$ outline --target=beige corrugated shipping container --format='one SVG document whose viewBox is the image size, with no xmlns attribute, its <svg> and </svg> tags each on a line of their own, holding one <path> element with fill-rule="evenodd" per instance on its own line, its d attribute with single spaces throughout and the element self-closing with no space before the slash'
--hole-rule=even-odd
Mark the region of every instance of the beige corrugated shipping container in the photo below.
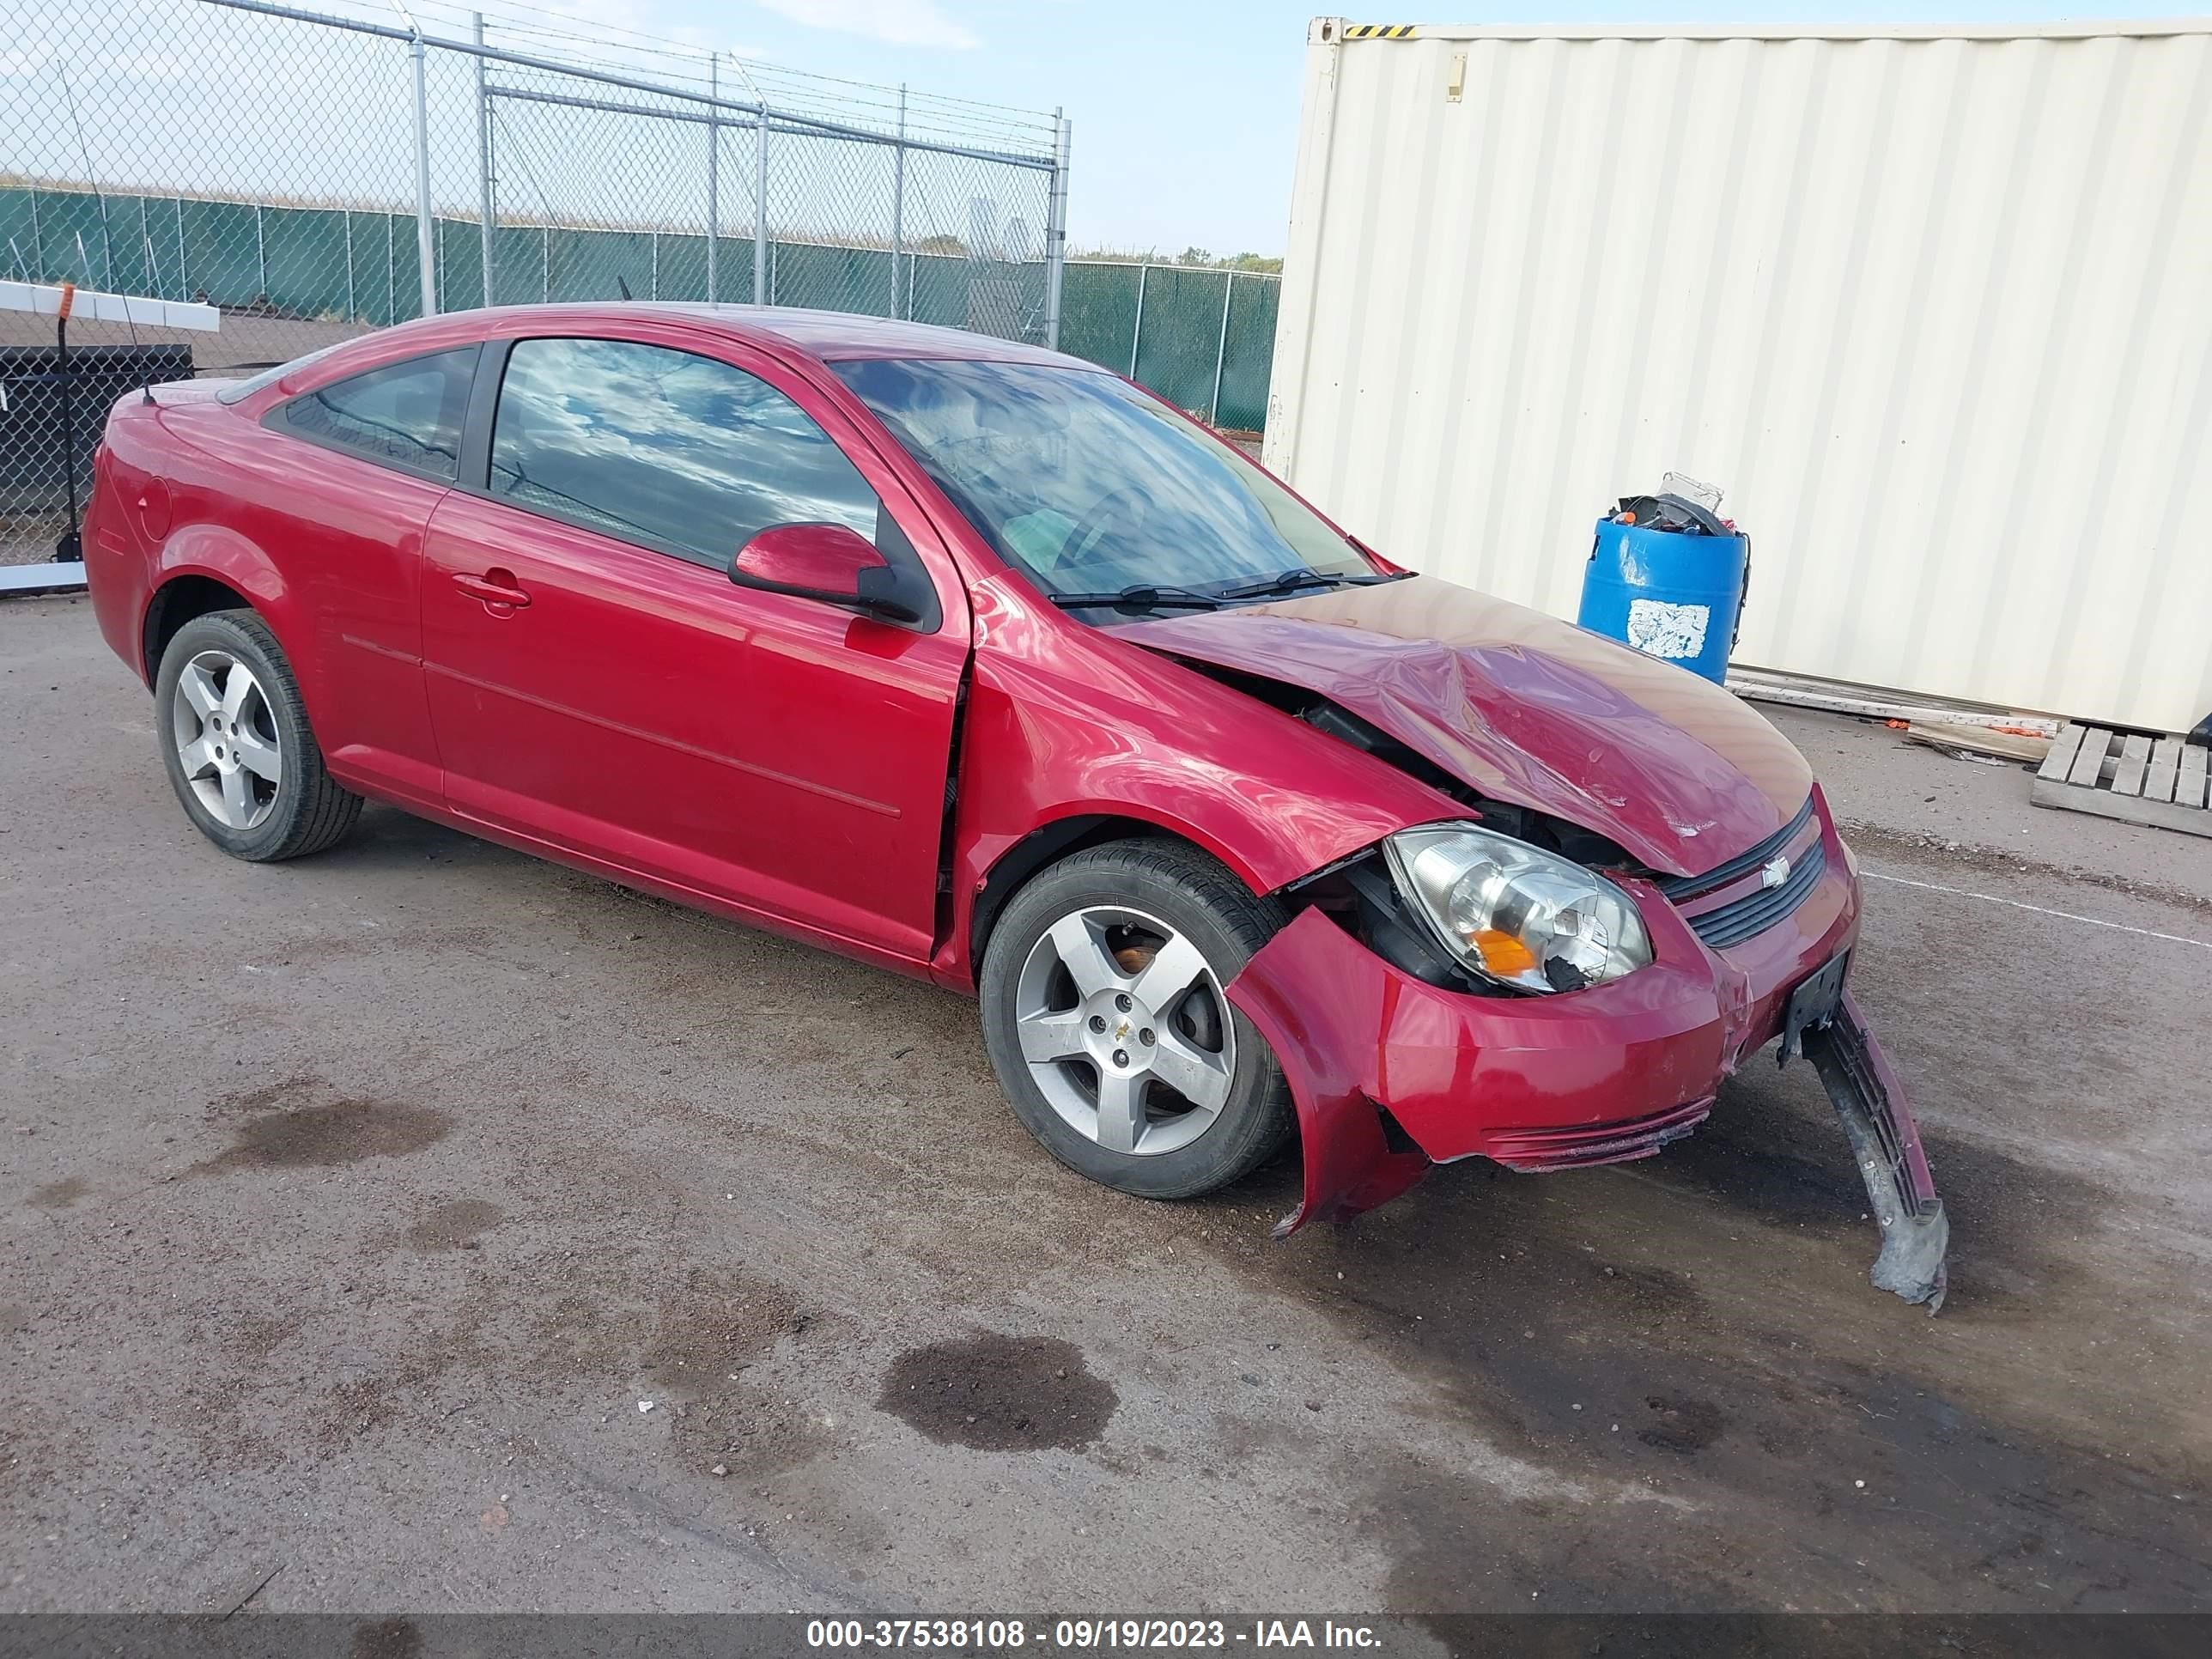
<svg viewBox="0 0 2212 1659">
<path fill-rule="evenodd" d="M 2212 20 L 1987 30 L 1370 28 L 1324 18 L 1314 22 L 1265 452 L 1268 463 L 1377 550 L 1423 569 L 1571 617 L 1596 515 L 1674 468 L 1726 488 L 1724 509 L 1752 535 L 1752 589 L 1735 660 L 1771 670 L 2176 731 L 2212 712 Z"/>
</svg>

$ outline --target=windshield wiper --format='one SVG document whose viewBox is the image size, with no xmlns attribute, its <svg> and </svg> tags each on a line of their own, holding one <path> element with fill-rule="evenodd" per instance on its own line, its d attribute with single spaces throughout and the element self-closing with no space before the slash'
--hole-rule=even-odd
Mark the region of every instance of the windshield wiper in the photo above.
<svg viewBox="0 0 2212 1659">
<path fill-rule="evenodd" d="M 1285 571 L 1273 577 L 1218 590 L 1218 598 L 1228 601 L 1286 594 L 1308 587 L 1371 585 L 1393 579 L 1381 574 L 1357 575 L 1322 572 L 1305 567 L 1297 567 Z"/>
<path fill-rule="evenodd" d="M 1138 583 L 1113 592 L 1054 593 L 1048 596 L 1054 605 L 1066 609 L 1106 606 L 1130 610 L 1183 609 L 1208 611 L 1219 608 L 1223 599 L 1186 588 Z"/>
</svg>

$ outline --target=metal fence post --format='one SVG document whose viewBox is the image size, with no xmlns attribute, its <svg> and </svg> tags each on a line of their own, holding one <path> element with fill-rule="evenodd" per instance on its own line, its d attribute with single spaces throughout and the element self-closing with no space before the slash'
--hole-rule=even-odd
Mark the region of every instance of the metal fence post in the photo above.
<svg viewBox="0 0 2212 1659">
<path fill-rule="evenodd" d="M 342 215 L 346 268 L 347 318 L 348 322 L 356 320 L 358 316 L 350 210 L 344 210 Z"/>
<path fill-rule="evenodd" d="M 907 307 L 902 302 L 900 281 L 903 238 L 903 205 L 906 163 L 905 140 L 907 119 L 907 85 L 902 82 L 899 87 L 897 142 L 894 148 L 894 194 L 891 236 L 892 314 L 896 317 L 906 316 Z"/>
<path fill-rule="evenodd" d="M 408 20 L 413 31 L 410 45 L 414 81 L 414 132 L 416 147 L 417 246 L 422 312 L 425 317 L 437 313 L 434 234 L 432 222 L 427 82 L 427 49 L 422 32 L 410 15 Z"/>
<path fill-rule="evenodd" d="M 182 197 L 175 198 L 179 261 L 178 264 L 179 295 L 180 300 L 190 301 L 191 295 L 185 263 L 185 238 L 182 210 Z M 35 191 L 32 198 L 35 204 Z"/>
<path fill-rule="evenodd" d="M 112 237 L 106 193 L 95 190 L 94 198 L 100 222 L 100 233 L 103 247 L 103 279 L 106 288 L 112 292 L 120 292 L 115 281 L 112 263 Z"/>
<path fill-rule="evenodd" d="M 755 188 L 753 303 L 763 306 L 768 302 L 768 145 L 770 118 L 765 100 L 760 101 L 757 129 L 757 147 Z"/>
<path fill-rule="evenodd" d="M 488 89 L 488 58 L 479 53 L 475 61 L 475 89 L 477 100 L 480 151 L 479 203 L 480 225 L 481 302 L 486 308 L 493 305 L 493 276 L 495 193 L 492 108 Z M 482 12 L 473 13 L 473 37 L 478 46 L 485 44 L 485 23 Z"/>
<path fill-rule="evenodd" d="M 720 133 L 719 50 L 709 53 L 709 79 L 711 103 L 708 106 L 707 201 L 706 298 L 710 304 L 715 302 L 717 284 L 717 245 L 719 238 L 719 137 Z"/>
<path fill-rule="evenodd" d="M 1140 274 L 1127 374 L 1133 380 L 1136 376 L 1145 310 L 1150 265 L 1149 262 L 1140 264 Z"/>
<path fill-rule="evenodd" d="M 1066 219 L 1071 133 L 1071 124 L 1058 107 L 1054 110 L 1055 149 L 1049 202 L 1047 240 L 1047 282 L 1045 328 L 1045 344 L 1056 349 L 1059 338 L 1066 247 Z"/>
<path fill-rule="evenodd" d="M 1219 398 L 1225 362 L 1226 342 L 1236 270 L 1231 268 L 1227 270 L 1217 349 L 1217 364 L 1209 411 L 1209 424 L 1219 426 Z"/>
<path fill-rule="evenodd" d="M 254 205 L 256 234 L 258 297 L 265 300 L 268 294 L 268 279 L 264 206 L 257 202 Z"/>
</svg>

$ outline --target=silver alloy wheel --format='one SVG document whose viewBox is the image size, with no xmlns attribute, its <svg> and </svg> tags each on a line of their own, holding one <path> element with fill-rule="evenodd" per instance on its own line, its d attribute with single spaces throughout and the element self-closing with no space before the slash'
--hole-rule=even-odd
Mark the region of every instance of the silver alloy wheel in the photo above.
<svg viewBox="0 0 2212 1659">
<path fill-rule="evenodd" d="M 1059 919 L 1031 947 L 1016 985 L 1013 1012 L 1023 1057 L 1044 1097 L 1068 1125 L 1110 1151 L 1157 1156 L 1188 1145 L 1208 1129 L 1227 1103 L 1236 1064 L 1234 1026 L 1219 981 L 1194 943 L 1156 917 L 1122 907 L 1088 907 Z"/>
<path fill-rule="evenodd" d="M 211 648 L 195 654 L 183 668 L 172 703 L 172 732 L 185 778 L 204 809 L 219 823 L 234 830 L 249 830 L 261 823 L 273 809 L 283 774 L 281 750 L 275 714 L 261 685 L 245 663 L 229 652 Z"/>
</svg>

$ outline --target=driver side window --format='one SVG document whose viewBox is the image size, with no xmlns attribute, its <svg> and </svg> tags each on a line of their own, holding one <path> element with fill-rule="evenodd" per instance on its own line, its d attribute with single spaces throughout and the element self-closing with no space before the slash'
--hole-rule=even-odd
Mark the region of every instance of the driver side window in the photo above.
<svg viewBox="0 0 2212 1659">
<path fill-rule="evenodd" d="M 489 491 L 514 505 L 718 570 L 727 570 L 738 550 L 757 532 L 774 525 L 808 521 L 840 523 L 877 542 L 881 504 L 871 486 L 836 443 L 796 403 L 758 377 L 720 361 L 662 346 L 605 339 L 542 338 L 517 341 L 508 352 L 490 445 Z"/>
</svg>

